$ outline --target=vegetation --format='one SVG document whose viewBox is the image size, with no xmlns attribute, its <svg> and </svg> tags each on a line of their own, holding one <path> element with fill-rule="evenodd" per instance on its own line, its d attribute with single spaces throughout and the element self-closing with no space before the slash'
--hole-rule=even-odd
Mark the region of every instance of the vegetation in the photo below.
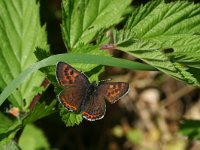
<svg viewBox="0 0 200 150">
<path fill-rule="evenodd" d="M 143 4 L 129 0 L 62 0 L 60 13 L 62 21 L 60 28 L 62 35 L 63 47 L 54 47 L 51 41 L 54 37 L 51 32 L 55 29 L 48 22 L 41 25 L 40 17 L 44 20 L 45 11 L 49 10 L 42 5 L 46 1 L 27 0 L 0 0 L 0 87 L 1 91 L 0 98 L 0 149 L 48 149 L 52 148 L 42 130 L 33 123 L 40 124 L 39 119 L 46 117 L 51 117 L 57 121 L 60 117 L 67 128 L 74 128 L 76 135 L 82 126 L 86 127 L 98 124 L 98 121 L 84 124 L 81 114 L 76 114 L 66 111 L 66 109 L 58 103 L 57 96 L 61 89 L 58 84 L 55 75 L 55 66 L 57 62 L 63 61 L 73 65 L 77 69 L 82 71 L 88 76 L 90 81 L 99 81 L 99 77 L 105 70 L 105 66 L 109 66 L 123 68 L 132 71 L 160 71 L 158 81 L 151 82 L 159 86 L 164 83 L 163 74 L 170 76 L 175 79 L 184 87 L 191 87 L 199 94 L 200 78 L 199 74 L 200 70 L 200 4 L 186 1 L 176 1 L 166 2 L 162 0 L 149 1 Z M 142 149 L 148 149 L 148 147 L 143 147 L 144 134 L 134 126 L 129 126 L 127 131 L 126 121 L 121 125 L 117 125 L 112 122 L 108 125 L 112 127 L 113 135 L 119 138 L 123 137 L 135 147 Z M 176 125 L 180 127 L 178 132 L 191 140 L 200 140 L 200 129 L 199 120 L 191 120 L 180 116 L 176 121 Z M 111 53 L 115 56 L 117 50 L 121 51 L 123 55 L 128 55 L 131 59 L 116 58 L 110 55 Z M 157 130 L 152 130 L 149 134 L 152 139 L 161 139 Z M 179 149 L 186 149 L 187 142 L 180 141 Z M 100 122 L 97 128 L 104 129 L 106 122 Z M 164 119 L 161 112 L 155 118 L 155 120 Z M 59 48 L 65 48 L 64 53 L 60 54 Z M 113 148 L 104 145 L 98 149 Z M 163 99 L 167 101 L 169 96 L 165 95 Z M 159 103 L 164 111 L 163 102 L 159 102 Z M 52 12 L 52 16 L 56 17 L 56 12 Z M 55 95 L 51 93 L 53 86 Z M 131 99 L 131 91 L 130 90 L 129 99 Z M 50 34 L 47 38 L 47 33 Z"/>
</svg>

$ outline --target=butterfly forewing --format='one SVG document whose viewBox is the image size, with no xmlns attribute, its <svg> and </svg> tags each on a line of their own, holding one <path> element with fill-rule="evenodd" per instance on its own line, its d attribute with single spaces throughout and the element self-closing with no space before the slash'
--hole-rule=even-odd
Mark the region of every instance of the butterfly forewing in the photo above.
<svg viewBox="0 0 200 150">
<path fill-rule="evenodd" d="M 56 76 L 58 81 L 61 86 L 69 86 L 80 87 L 84 88 L 84 87 L 89 85 L 89 82 L 86 76 L 82 73 L 78 71 L 72 67 L 70 65 L 63 62 L 59 62 L 57 63 L 56 72 Z"/>
<path fill-rule="evenodd" d="M 83 115 L 83 116 L 86 120 L 93 121 L 101 119 L 104 117 L 106 110 L 106 106 L 105 101 L 103 97 L 97 93 L 93 93 L 87 101 L 86 100 L 84 106 L 81 111 Z"/>
<path fill-rule="evenodd" d="M 110 102 L 110 103 L 114 103 L 127 93 L 129 88 L 129 84 L 124 82 L 109 82 L 107 83 L 103 82 L 102 84 L 101 82 L 97 89 L 98 93 L 102 94 L 104 98 Z"/>
<path fill-rule="evenodd" d="M 73 112 L 77 112 L 81 111 L 79 109 L 83 100 L 85 96 L 85 92 L 84 89 L 78 88 L 67 88 L 60 92 L 59 96 L 58 96 L 60 101 L 65 107 L 68 110 Z"/>
</svg>

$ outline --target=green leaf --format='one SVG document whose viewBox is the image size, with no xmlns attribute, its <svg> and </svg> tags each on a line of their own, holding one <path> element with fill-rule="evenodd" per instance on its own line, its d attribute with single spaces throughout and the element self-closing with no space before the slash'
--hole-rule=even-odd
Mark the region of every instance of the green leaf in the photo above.
<svg viewBox="0 0 200 150">
<path fill-rule="evenodd" d="M 200 28 L 199 24 L 200 20 L 200 4 L 196 4 L 185 1 L 179 1 L 168 3 L 164 3 L 164 1 L 158 1 L 150 2 L 143 6 L 138 7 L 132 14 L 124 28 L 124 32 L 128 32 L 132 31 L 133 38 L 131 43 L 121 45 L 116 43 L 118 49 L 122 50 L 138 58 L 155 67 L 161 71 L 167 74 L 172 76 L 177 79 L 181 80 L 189 84 L 200 87 L 200 83 L 198 80 L 187 67 L 199 68 L 200 64 L 200 37 L 197 33 L 199 32 Z M 174 50 L 169 53 L 165 53 L 164 50 L 170 48 Z M 120 32 L 118 36 L 122 34 L 123 32 L 119 31 Z M 124 40 L 128 39 L 125 35 Z"/>
<path fill-rule="evenodd" d="M 100 65 L 96 64 L 74 64 L 76 65 L 71 65 L 80 71 L 84 72 L 88 72 L 86 74 L 89 78 L 89 79 L 91 82 L 94 81 L 98 82 L 99 80 L 98 78 L 99 74 L 100 74 L 105 70 L 101 67 L 97 67 Z M 101 56 L 108 56 L 107 52 L 105 51 L 103 51 L 99 50 L 99 45 L 94 45 L 96 46 L 90 45 L 86 45 L 80 44 L 77 48 L 73 49 L 74 50 L 70 53 L 77 54 L 87 54 Z"/>
<path fill-rule="evenodd" d="M 135 40 L 135 36 L 136 36 L 134 33 L 134 31 L 126 29 L 125 30 L 121 30 L 117 31 L 118 30 L 113 30 L 113 40 L 115 41 L 113 41 L 117 46 L 121 46 L 125 45 L 125 46 L 135 43 L 133 42 L 137 42 L 133 40 Z"/>
<path fill-rule="evenodd" d="M 52 104 L 46 105 L 44 102 L 40 104 L 41 103 L 37 103 L 34 107 L 33 109 L 30 113 L 22 114 L 21 113 L 21 117 L 17 119 L 13 120 L 12 120 L 6 116 L 2 113 L 0 111 L 0 120 L 4 123 L 0 124 L 0 141 L 3 140 L 8 140 L 14 138 L 16 132 L 24 126 L 35 121 L 51 114 L 55 112 L 56 112 L 55 108 L 54 108 L 57 102 L 57 100 L 55 100 L 50 103 Z"/>
<path fill-rule="evenodd" d="M 6 116 L 1 112 L 0 113 L 0 118 L 1 122 L 4 122 L 0 124 L 0 134 L 3 133 L 5 133 L 13 123 L 13 121 Z"/>
<path fill-rule="evenodd" d="M 48 66 L 50 67 L 41 68 L 40 70 L 45 74 L 46 74 L 47 79 L 50 81 L 51 81 L 51 82 L 54 86 L 58 84 L 57 83 L 55 75 L 55 67 L 53 66 Z M 45 50 L 41 48 L 39 48 L 37 47 L 35 52 L 34 53 L 38 60 L 39 61 L 40 61 L 46 58 L 51 56 L 51 54 Z"/>
<path fill-rule="evenodd" d="M 0 119 L 2 123 L 0 125 L 0 142 L 1 140 L 0 144 L 4 143 L 11 140 L 12 139 L 13 139 L 17 131 L 22 127 L 21 123 L 22 123 L 20 119 L 15 119 L 17 118 L 13 119 L 9 118 L 9 116 L 4 114 L 1 111 L 0 114 Z"/>
<path fill-rule="evenodd" d="M 192 74 L 193 74 L 193 75 L 198 81 L 199 83 L 200 81 L 200 75 L 199 77 L 200 68 L 196 68 L 188 67 L 188 71 Z"/>
<path fill-rule="evenodd" d="M 126 136 L 128 140 L 134 144 L 138 144 L 138 146 L 141 142 L 142 140 L 143 142 L 143 136 L 140 130 L 132 129 L 130 130 L 129 130 Z"/>
<path fill-rule="evenodd" d="M 12 120 L 2 113 L 0 111 L 0 119 L 2 123 L 0 125 L 0 141 L 5 141 L 3 142 L 11 140 L 15 135 L 17 131 L 21 128 L 21 120 L 15 119 L 16 120 Z"/>
<path fill-rule="evenodd" d="M 194 140 L 200 140 L 200 121 L 198 120 L 182 120 L 180 124 L 180 128 L 179 130 L 182 135 L 189 137 L 189 139 Z"/>
<path fill-rule="evenodd" d="M 48 143 L 47 139 L 42 131 L 43 130 L 41 130 L 32 124 L 28 124 L 24 129 L 20 137 L 19 142 L 19 146 L 24 150 L 28 150 L 45 149 L 50 149 L 49 143 Z"/>
<path fill-rule="evenodd" d="M 60 112 L 60 116 L 61 116 L 63 121 L 67 127 L 71 126 L 78 125 L 82 122 L 83 118 L 82 119 L 82 114 L 78 114 L 71 112 L 67 111 L 64 107 L 61 107 Z"/>
<path fill-rule="evenodd" d="M 57 102 L 57 100 L 53 100 L 50 105 L 46 105 L 45 102 L 41 103 L 37 103 L 34 107 L 32 111 L 31 110 L 30 114 L 26 115 L 28 116 L 24 118 L 23 121 L 23 125 L 25 125 L 29 123 L 31 123 L 37 120 L 47 116 L 55 112 L 56 112 L 55 107 L 55 106 Z"/>
<path fill-rule="evenodd" d="M 109 56 L 100 56 L 84 54 L 61 54 L 57 55 L 51 56 L 45 59 L 34 64 L 25 70 L 12 81 L 3 91 L 0 95 L 0 106 L 10 94 L 31 74 L 41 68 L 48 66 L 55 65 L 58 61 L 62 61 L 72 64 L 70 63 L 75 63 L 94 64 L 98 64 L 112 66 L 119 67 L 136 70 L 156 70 L 153 67 L 127 60 L 123 59 L 120 59 Z"/>
<path fill-rule="evenodd" d="M 35 55 L 38 60 L 39 61 L 40 61 L 50 56 L 51 56 L 50 52 L 45 50 L 46 49 L 44 49 L 37 47 L 36 48 L 34 52 Z"/>
<path fill-rule="evenodd" d="M 123 18 L 122 16 L 125 11 L 131 2 L 131 0 L 93 0 L 63 0 L 62 3 L 62 29 L 63 37 L 66 47 L 70 50 L 75 47 L 76 47 L 81 43 L 87 44 L 94 40 L 95 36 L 102 32 L 104 30 L 120 22 Z"/>
<path fill-rule="evenodd" d="M 7 85 L 23 71 L 32 65 L 36 60 L 36 59 L 33 53 L 36 46 L 38 46 L 46 49 L 48 48 L 47 43 L 45 27 L 41 27 L 40 23 L 39 12 L 39 4 L 34 0 L 30 0 L 26 1 L 22 0 L 1 0 L 0 3 L 0 69 L 0 90 L 4 89 Z M 8 98 L 11 103 L 15 106 L 19 107 L 20 109 L 25 111 L 28 107 L 33 98 L 37 93 L 32 89 L 35 87 L 40 86 L 40 85 L 44 78 L 44 75 L 37 71 L 27 78 L 19 88 Z"/>
<path fill-rule="evenodd" d="M 1 140 L 0 145 L 0 149 L 3 150 L 21 150 L 21 149 L 17 144 L 17 143 L 12 140 L 7 140 L 2 142 Z"/>
</svg>

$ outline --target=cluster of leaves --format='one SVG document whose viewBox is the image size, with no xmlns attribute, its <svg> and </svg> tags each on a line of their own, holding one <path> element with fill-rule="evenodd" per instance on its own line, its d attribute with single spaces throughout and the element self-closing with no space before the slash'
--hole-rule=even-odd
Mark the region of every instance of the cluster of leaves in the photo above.
<svg viewBox="0 0 200 150">
<path fill-rule="evenodd" d="M 119 33 L 119 35 L 124 34 L 128 32 L 134 32 L 134 42 L 130 45 L 117 43 L 122 41 L 121 39 L 117 39 L 116 42 L 118 46 L 117 48 L 129 53 L 134 56 L 139 58 L 163 72 L 187 83 L 199 87 L 200 85 L 200 77 L 194 72 L 199 72 L 200 61 L 200 45 L 199 43 L 200 37 L 198 33 L 200 29 L 198 22 L 200 21 L 200 8 L 199 4 L 196 4 L 183 1 L 184 2 L 174 2 L 166 4 L 162 1 L 154 1 L 138 8 L 134 10 L 134 11 L 123 29 L 124 33 Z M 166 49 L 171 49 L 171 51 L 166 51 Z"/>
<path fill-rule="evenodd" d="M 0 63 L 0 88 L 2 92 L 0 96 L 0 106 L 7 98 L 11 105 L 19 108 L 21 114 L 18 119 L 12 120 L 4 113 L 0 111 L 0 120 L 5 121 L 0 126 L 0 147 L 8 148 L 7 146 L 19 147 L 11 140 L 17 132 L 26 125 L 55 112 L 56 100 L 47 105 L 45 102 L 41 103 L 38 102 L 30 112 L 29 108 L 36 94 L 38 94 L 38 89 L 44 79 L 46 74 L 49 80 L 58 88 L 55 76 L 55 66 L 40 70 L 44 73 L 37 71 L 41 68 L 48 66 L 54 65 L 59 61 L 64 61 L 72 64 L 72 66 L 85 72 L 90 77 L 90 81 L 98 80 L 98 75 L 103 71 L 103 67 L 98 65 L 107 65 L 140 70 L 153 70 L 157 69 L 175 78 L 183 81 L 194 86 L 200 87 L 200 78 L 198 74 L 200 63 L 200 46 L 199 42 L 200 38 L 199 33 L 200 27 L 198 23 L 200 20 L 200 5 L 182 1 L 167 3 L 161 0 L 150 2 L 143 6 L 132 9 L 130 5 L 131 0 L 66 0 L 62 0 L 62 38 L 69 53 L 50 56 L 46 35 L 45 26 L 41 27 L 39 16 L 39 4 L 34 0 L 25 1 L 23 0 L 1 0 L 0 3 Z M 135 63 L 131 61 L 114 58 L 110 56 L 104 51 L 100 51 L 100 46 L 109 43 L 109 39 L 104 35 L 105 31 L 119 23 L 125 18 L 126 10 L 132 10 L 131 16 L 126 22 L 124 28 L 120 30 L 112 29 L 114 45 L 114 47 L 138 58 L 151 65 L 151 66 Z M 82 121 L 82 115 L 70 113 L 61 108 L 60 113 L 64 122 L 68 126 L 72 126 L 78 124 Z M 34 126 L 29 126 L 27 130 L 36 130 Z M 25 128 L 23 136 L 28 133 Z M 34 55 L 36 47 L 42 48 L 37 50 Z M 55 90 L 57 95 L 60 90 Z M 45 141 L 41 132 L 41 138 Z M 22 139 L 21 146 L 24 144 Z M 39 62 L 35 63 L 38 58 Z"/>
</svg>

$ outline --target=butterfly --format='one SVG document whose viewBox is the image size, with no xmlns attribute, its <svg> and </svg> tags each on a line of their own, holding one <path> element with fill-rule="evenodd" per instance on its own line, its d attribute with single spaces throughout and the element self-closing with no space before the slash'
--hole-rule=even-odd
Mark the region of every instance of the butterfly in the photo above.
<svg viewBox="0 0 200 150">
<path fill-rule="evenodd" d="M 127 93 L 129 88 L 129 84 L 124 82 L 100 82 L 98 86 L 95 82 L 91 83 L 90 83 L 88 79 L 83 73 L 78 71 L 74 68 L 68 64 L 63 62 L 58 62 L 56 68 L 56 75 L 58 83 L 63 87 L 63 89 L 58 96 L 58 98 L 62 105 L 69 111 L 77 113 L 82 113 L 83 117 L 84 118 L 89 121 L 93 121 L 101 119 L 104 117 L 106 110 L 106 104 L 105 100 L 106 100 L 111 103 L 114 103 Z"/>
</svg>

